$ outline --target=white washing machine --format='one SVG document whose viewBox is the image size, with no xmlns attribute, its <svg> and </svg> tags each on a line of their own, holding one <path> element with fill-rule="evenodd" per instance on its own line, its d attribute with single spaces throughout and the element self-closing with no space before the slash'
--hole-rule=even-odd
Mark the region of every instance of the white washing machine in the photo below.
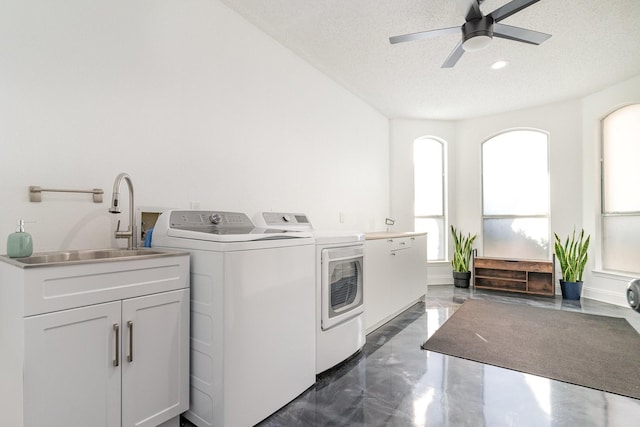
<svg viewBox="0 0 640 427">
<path fill-rule="evenodd" d="M 191 353 L 190 408 L 185 414 L 186 418 L 197 426 L 235 427 L 252 426 L 272 414 L 315 383 L 315 285 L 314 240 L 309 233 L 258 229 L 244 213 L 209 211 L 186 211 L 170 210 L 161 214 L 155 224 L 152 240 L 153 247 L 187 250 L 191 255 Z"/>
<path fill-rule="evenodd" d="M 360 350 L 366 341 L 364 317 L 364 280 L 363 276 L 364 250 L 364 234 L 359 232 L 339 231 L 319 231 L 314 229 L 305 214 L 261 212 L 254 217 L 254 222 L 258 225 L 276 229 L 312 232 L 316 243 L 315 267 L 316 273 L 316 373 L 319 374 L 341 363 Z"/>
</svg>

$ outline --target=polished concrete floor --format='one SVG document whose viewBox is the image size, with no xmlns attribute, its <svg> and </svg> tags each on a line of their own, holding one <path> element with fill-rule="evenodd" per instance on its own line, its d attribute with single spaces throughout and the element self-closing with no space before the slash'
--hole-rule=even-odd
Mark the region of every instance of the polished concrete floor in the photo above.
<svg viewBox="0 0 640 427">
<path fill-rule="evenodd" d="M 259 427 L 288 426 L 533 426 L 640 426 L 640 400 L 625 397 L 423 350 L 419 347 L 468 297 L 626 318 L 640 332 L 640 314 L 630 309 L 584 299 L 579 302 L 563 302 L 562 298 L 531 297 L 469 289 L 458 289 L 451 286 L 431 286 L 425 302 L 415 305 L 382 327 L 368 335 L 366 345 L 360 353 L 340 366 L 320 376 L 316 384 L 279 411 L 261 423 Z M 637 378 L 628 381 L 640 381 L 640 371 Z"/>
</svg>

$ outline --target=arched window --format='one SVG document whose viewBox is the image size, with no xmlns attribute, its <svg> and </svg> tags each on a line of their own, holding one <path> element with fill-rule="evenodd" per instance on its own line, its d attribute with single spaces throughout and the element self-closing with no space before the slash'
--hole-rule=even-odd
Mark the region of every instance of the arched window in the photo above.
<svg viewBox="0 0 640 427">
<path fill-rule="evenodd" d="M 445 261 L 446 248 L 445 185 L 445 145 L 443 141 L 428 136 L 414 140 L 413 154 L 414 166 L 414 201 L 415 231 L 424 231 L 428 232 L 427 245 L 427 256 L 429 261 Z"/>
<path fill-rule="evenodd" d="M 484 142 L 482 148 L 483 231 L 483 255 L 509 258 L 550 259 L 549 238 L 549 188 L 548 133 L 536 130 L 523 129 L 504 132 Z"/>
<path fill-rule="evenodd" d="M 601 256 L 603 269 L 636 273 L 640 272 L 640 132 L 640 103 L 617 109 L 602 120 L 602 237 Z"/>
</svg>

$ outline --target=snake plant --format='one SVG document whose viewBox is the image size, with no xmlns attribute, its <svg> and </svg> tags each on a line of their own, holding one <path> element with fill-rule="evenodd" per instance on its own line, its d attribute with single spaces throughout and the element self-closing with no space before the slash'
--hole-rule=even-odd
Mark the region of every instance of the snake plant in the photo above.
<svg viewBox="0 0 640 427">
<path fill-rule="evenodd" d="M 472 237 L 470 233 L 466 236 L 463 236 L 462 232 L 457 232 L 453 225 L 451 227 L 451 233 L 453 238 L 454 248 L 454 253 L 452 261 L 453 272 L 468 272 L 473 247 L 472 246 L 477 236 L 475 233 Z"/>
<path fill-rule="evenodd" d="M 573 233 L 565 239 L 564 244 L 556 233 L 554 233 L 555 238 L 554 251 L 561 268 L 563 279 L 566 282 L 582 282 L 583 272 L 588 259 L 588 250 L 590 239 L 590 235 L 585 236 L 583 228 L 577 238 L 575 227 Z"/>
</svg>

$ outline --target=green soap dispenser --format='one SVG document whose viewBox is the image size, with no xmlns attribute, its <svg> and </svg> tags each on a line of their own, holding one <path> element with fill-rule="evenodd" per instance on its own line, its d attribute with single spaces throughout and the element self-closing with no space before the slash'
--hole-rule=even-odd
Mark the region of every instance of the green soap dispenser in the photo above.
<svg viewBox="0 0 640 427">
<path fill-rule="evenodd" d="M 19 258 L 32 256 L 33 250 L 33 243 L 31 235 L 24 230 L 24 220 L 20 219 L 18 224 L 18 228 L 16 232 L 9 235 L 7 241 L 7 255 L 12 258 Z"/>
</svg>

